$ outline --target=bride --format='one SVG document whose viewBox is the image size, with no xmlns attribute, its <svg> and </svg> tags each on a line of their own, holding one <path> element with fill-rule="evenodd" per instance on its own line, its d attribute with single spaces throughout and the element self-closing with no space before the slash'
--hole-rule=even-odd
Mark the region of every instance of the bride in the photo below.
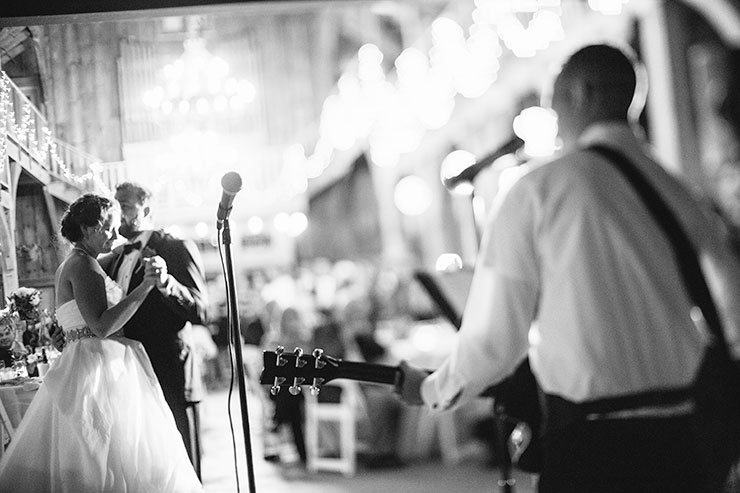
<svg viewBox="0 0 740 493">
<path fill-rule="evenodd" d="M 95 259 L 98 254 L 108 252 L 117 236 L 120 213 L 116 204 L 106 198 L 87 193 L 72 204 L 62 219 L 61 234 L 75 246 L 57 270 L 55 282 L 57 317 L 64 330 L 67 344 L 63 353 L 48 372 L 0 464 L 0 492 L 179 492 L 202 491 L 202 487 L 189 460 L 173 418 L 144 349 L 140 343 L 123 337 L 122 327 L 136 311 L 160 278 L 165 265 L 160 257 L 145 259 L 145 281 L 125 297 L 117 284 L 105 275 Z"/>
</svg>

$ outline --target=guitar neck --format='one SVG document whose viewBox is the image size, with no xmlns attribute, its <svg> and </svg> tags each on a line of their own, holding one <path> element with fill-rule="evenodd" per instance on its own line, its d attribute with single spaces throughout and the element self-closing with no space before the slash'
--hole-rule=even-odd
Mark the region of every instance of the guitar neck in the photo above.
<svg viewBox="0 0 740 493">
<path fill-rule="evenodd" d="M 394 366 L 347 361 L 341 360 L 337 378 L 344 378 L 353 380 L 391 385 L 395 385 L 401 375 L 400 367 Z"/>
</svg>

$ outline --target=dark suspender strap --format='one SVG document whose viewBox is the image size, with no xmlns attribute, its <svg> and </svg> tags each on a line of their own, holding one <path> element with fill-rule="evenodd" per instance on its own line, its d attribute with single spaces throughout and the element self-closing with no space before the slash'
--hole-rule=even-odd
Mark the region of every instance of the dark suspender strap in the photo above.
<svg viewBox="0 0 740 493">
<path fill-rule="evenodd" d="M 602 156 L 612 163 L 632 186 L 651 215 L 669 240 L 685 285 L 693 303 L 700 308 L 717 346 L 725 355 L 730 356 L 716 307 L 701 269 L 695 249 L 677 218 L 653 186 L 630 160 L 619 151 L 602 145 L 595 145 L 588 148 Z M 546 399 L 548 414 L 552 419 L 550 426 L 556 427 L 583 419 L 590 414 L 604 414 L 617 411 L 653 406 L 664 406 L 678 404 L 693 397 L 693 389 L 689 386 L 684 388 L 670 389 L 659 389 L 610 398 L 598 399 L 581 403 L 574 403 L 555 395 L 547 395 Z"/>
<path fill-rule="evenodd" d="M 695 248 L 677 218 L 658 192 L 633 163 L 620 152 L 611 148 L 601 145 L 596 145 L 589 148 L 598 153 L 614 164 L 616 169 L 630 182 L 655 221 L 661 228 L 670 241 L 687 290 L 694 304 L 701 309 L 712 336 L 716 339 L 716 343 L 727 353 L 727 346 L 717 310 L 701 268 Z"/>
</svg>

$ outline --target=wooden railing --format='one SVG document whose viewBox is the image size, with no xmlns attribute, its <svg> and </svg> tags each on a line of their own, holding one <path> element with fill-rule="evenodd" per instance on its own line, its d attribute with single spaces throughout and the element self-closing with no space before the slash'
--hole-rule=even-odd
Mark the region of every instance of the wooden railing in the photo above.
<svg viewBox="0 0 740 493">
<path fill-rule="evenodd" d="M 116 162 L 107 162 L 96 165 L 96 171 L 98 171 L 98 186 L 104 190 L 114 190 L 117 184 L 127 181 L 130 177 L 128 171 L 128 163 L 124 161 L 120 161 Z"/>
<path fill-rule="evenodd" d="M 95 167 L 101 162 L 97 158 L 55 138 L 45 117 L 4 72 L 0 71 L 0 179 L 7 184 L 7 171 L 5 166 L 8 156 L 8 146 L 11 141 L 24 149 L 32 159 L 55 178 L 83 191 L 99 190 L 99 172 Z"/>
</svg>

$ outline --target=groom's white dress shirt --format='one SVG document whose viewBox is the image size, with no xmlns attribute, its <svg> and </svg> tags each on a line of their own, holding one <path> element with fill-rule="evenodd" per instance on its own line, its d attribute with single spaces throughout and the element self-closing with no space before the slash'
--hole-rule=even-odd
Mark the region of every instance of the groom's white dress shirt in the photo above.
<svg viewBox="0 0 740 493">
<path fill-rule="evenodd" d="M 116 277 L 116 281 L 121 287 L 125 293 L 127 293 L 134 270 L 142 254 L 142 251 L 151 237 L 151 231 L 144 231 L 134 238 L 129 240 L 126 244 L 131 244 L 137 242 L 141 243 L 141 248 L 133 249 L 125 255 L 118 270 Z"/>
</svg>

